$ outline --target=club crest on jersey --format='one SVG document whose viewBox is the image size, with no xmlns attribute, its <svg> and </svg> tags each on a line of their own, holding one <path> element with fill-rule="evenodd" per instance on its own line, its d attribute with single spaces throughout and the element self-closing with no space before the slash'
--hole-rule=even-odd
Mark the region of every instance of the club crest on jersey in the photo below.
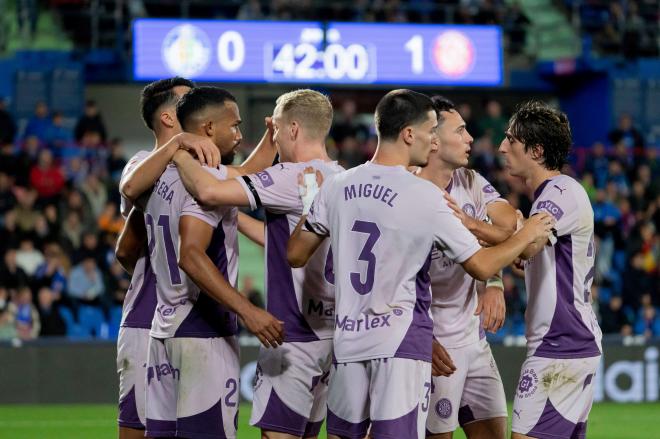
<svg viewBox="0 0 660 439">
<path fill-rule="evenodd" d="M 538 203 L 537 209 L 546 211 L 555 217 L 556 220 L 560 220 L 564 214 L 563 210 L 555 203 L 550 200 L 546 200 Z"/>
<path fill-rule="evenodd" d="M 259 181 L 264 188 L 268 187 L 274 184 L 274 181 L 270 175 L 267 171 L 262 171 L 256 174 L 257 178 L 258 176 Z"/>
<path fill-rule="evenodd" d="M 533 369 L 525 369 L 522 374 L 519 383 L 517 390 L 518 397 L 523 398 L 528 398 L 534 394 L 538 386 L 538 377 L 536 373 Z"/>
<path fill-rule="evenodd" d="M 436 414 L 441 418 L 446 419 L 450 417 L 452 413 L 452 405 L 450 400 L 446 398 L 441 398 L 443 399 L 438 400 L 435 406 Z"/>
<path fill-rule="evenodd" d="M 467 203 L 463 205 L 462 210 L 469 216 L 474 218 L 475 216 L 476 218 L 476 210 L 474 206 L 470 203 Z"/>
</svg>

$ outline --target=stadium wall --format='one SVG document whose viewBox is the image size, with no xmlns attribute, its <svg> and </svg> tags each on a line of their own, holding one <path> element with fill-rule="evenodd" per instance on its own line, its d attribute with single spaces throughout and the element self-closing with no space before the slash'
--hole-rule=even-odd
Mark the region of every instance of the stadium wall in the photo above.
<svg viewBox="0 0 660 439">
<path fill-rule="evenodd" d="M 37 342 L 18 347 L 7 344 L 0 345 L 0 404 L 27 403 L 114 403 L 117 397 L 116 346 L 111 342 L 73 342 L 52 340 Z M 623 346 L 619 343 L 605 345 L 604 360 L 596 376 L 595 400 L 624 403 L 660 401 L 659 395 L 660 385 L 658 362 L 660 350 L 660 341 L 640 346 Z M 512 399 L 519 375 L 520 367 L 525 357 L 525 348 L 494 345 L 492 349 L 501 373 L 508 399 Z M 242 347 L 241 358 L 241 397 L 248 402 L 252 397 L 252 385 L 258 351 L 253 339 L 245 339 Z"/>
</svg>

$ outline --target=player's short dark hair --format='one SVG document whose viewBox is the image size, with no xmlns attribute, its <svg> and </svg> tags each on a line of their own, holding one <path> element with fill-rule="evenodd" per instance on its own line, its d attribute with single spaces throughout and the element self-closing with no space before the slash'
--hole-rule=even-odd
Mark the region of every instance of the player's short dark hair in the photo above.
<svg viewBox="0 0 660 439">
<path fill-rule="evenodd" d="M 542 102 L 536 101 L 528 101 L 519 106 L 509 120 L 508 130 L 513 137 L 523 143 L 526 151 L 537 145 L 543 146 L 543 165 L 549 170 L 559 170 L 567 161 L 572 144 L 572 136 L 569 121 L 566 114 Z"/>
<path fill-rule="evenodd" d="M 437 114 L 438 122 L 439 124 L 443 122 L 444 118 L 441 113 L 444 112 L 456 111 L 456 106 L 452 101 L 445 97 L 441 95 L 435 95 L 431 97 L 431 99 L 434 107 Z"/>
<path fill-rule="evenodd" d="M 433 111 L 434 107 L 430 98 L 423 94 L 407 89 L 398 89 L 388 93 L 378 102 L 375 112 L 375 123 L 377 132 L 381 140 L 395 140 L 404 127 L 422 122 L 426 119 L 428 111 Z"/>
<path fill-rule="evenodd" d="M 148 128 L 154 130 L 154 117 L 159 108 L 166 104 L 175 105 L 177 100 L 177 96 L 172 89 L 178 86 L 184 86 L 194 88 L 194 83 L 186 78 L 178 77 L 169 78 L 155 81 L 147 85 L 142 91 L 140 101 L 141 114 L 143 121 Z"/>
<path fill-rule="evenodd" d="M 222 105 L 227 101 L 236 102 L 236 98 L 228 91 L 219 87 L 207 86 L 194 88 L 184 95 L 177 104 L 176 111 L 177 117 L 183 129 L 186 130 L 191 119 L 194 115 L 210 106 L 218 106 Z"/>
</svg>

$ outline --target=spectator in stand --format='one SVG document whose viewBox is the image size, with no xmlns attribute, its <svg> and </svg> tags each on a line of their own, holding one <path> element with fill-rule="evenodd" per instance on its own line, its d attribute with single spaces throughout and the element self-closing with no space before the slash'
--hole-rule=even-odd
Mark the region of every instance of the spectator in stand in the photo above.
<svg viewBox="0 0 660 439">
<path fill-rule="evenodd" d="M 108 233 L 118 235 L 122 230 L 124 223 L 123 217 L 119 214 L 119 210 L 116 203 L 110 202 L 105 205 L 105 206 L 101 214 L 99 215 L 97 223 L 99 230 Z"/>
<path fill-rule="evenodd" d="M 7 211 L 11 210 L 16 206 L 17 202 L 16 198 L 12 190 L 13 183 L 10 177 L 7 173 L 0 171 L 0 216 L 3 216 Z"/>
<path fill-rule="evenodd" d="M 582 177 L 581 183 L 587 194 L 592 204 L 593 204 L 596 198 L 597 189 L 594 183 L 593 175 L 589 172 L 585 172 Z"/>
<path fill-rule="evenodd" d="M 263 11 L 260 0 L 248 0 L 247 2 L 243 2 L 242 6 L 239 9 L 236 19 L 239 20 L 264 20 L 266 17 Z"/>
<path fill-rule="evenodd" d="M 5 254 L 5 251 L 10 248 L 17 248 L 20 242 L 20 238 L 22 235 L 18 228 L 16 220 L 16 213 L 14 209 L 10 211 L 6 212 L 0 223 L 0 256 Z M 2 265 L 0 257 L 0 268 Z"/>
<path fill-rule="evenodd" d="M 79 304 L 100 305 L 100 299 L 105 292 L 105 288 L 102 274 L 97 265 L 94 257 L 90 255 L 86 257 L 78 264 L 74 266 L 68 280 L 68 293 L 69 297 Z"/>
<path fill-rule="evenodd" d="M 350 136 L 344 138 L 339 149 L 338 161 L 340 165 L 347 169 L 357 166 L 365 162 L 365 158 L 364 155 L 360 149 L 360 145 L 355 137 Z"/>
<path fill-rule="evenodd" d="M 13 316 L 9 311 L 8 307 L 0 308 L 0 341 L 5 340 L 12 340 L 17 338 L 16 325 Z M 0 295 L 2 292 L 4 289 L 0 287 Z"/>
<path fill-rule="evenodd" d="M 60 239 L 63 247 L 68 254 L 71 254 L 79 248 L 81 243 L 83 228 L 78 212 L 74 211 L 70 211 L 65 215 L 65 220 L 60 233 Z"/>
<path fill-rule="evenodd" d="M 648 339 L 654 337 L 660 336 L 660 316 L 657 311 L 652 302 L 651 294 L 646 294 L 642 295 L 641 302 L 641 308 L 639 309 L 637 319 L 635 323 L 635 334 L 643 336 Z"/>
<path fill-rule="evenodd" d="M 7 111 L 6 106 L 6 102 L 4 98 L 0 98 L 0 146 L 7 144 L 11 144 L 14 140 L 16 136 L 17 129 L 16 124 L 11 114 Z"/>
<path fill-rule="evenodd" d="M 33 189 L 15 188 L 14 190 L 18 203 L 16 207 L 12 210 L 15 214 L 16 222 L 19 231 L 23 233 L 30 233 L 34 231 L 39 213 L 34 207 L 37 199 L 37 192 Z"/>
<path fill-rule="evenodd" d="M 34 165 L 30 172 L 30 185 L 35 188 L 39 196 L 38 201 L 41 206 L 57 202 L 65 183 L 64 176 L 61 168 L 54 163 L 53 156 L 50 150 L 44 149 L 39 153 L 38 164 Z"/>
<path fill-rule="evenodd" d="M 123 170 L 127 163 L 125 156 L 124 158 L 123 144 L 121 138 L 113 138 L 110 143 L 110 153 L 107 164 L 108 172 L 113 184 L 118 185 Z"/>
<path fill-rule="evenodd" d="M 587 160 L 585 170 L 593 175 L 595 187 L 599 189 L 604 188 L 607 182 L 609 166 L 609 161 L 606 155 L 606 152 L 604 144 L 600 142 L 595 142 L 591 148 Z"/>
<path fill-rule="evenodd" d="M 64 201 L 61 205 L 62 216 L 67 217 L 69 212 L 73 211 L 77 213 L 81 222 L 85 229 L 90 230 L 94 230 L 96 226 L 96 219 L 93 214 L 89 203 L 83 194 L 79 190 L 74 188 L 69 191 Z"/>
<path fill-rule="evenodd" d="M 26 237 L 21 240 L 20 245 L 16 252 L 16 263 L 29 277 L 33 276 L 37 269 L 45 260 L 42 252 L 35 248 L 34 243 L 31 237 Z"/>
<path fill-rule="evenodd" d="M 351 99 L 346 99 L 342 104 L 341 108 L 335 116 L 335 121 L 332 126 L 330 135 L 337 145 L 341 145 L 346 137 L 353 137 L 357 142 L 362 143 L 366 140 L 369 135 L 369 128 L 357 120 L 357 107 L 355 101 Z"/>
<path fill-rule="evenodd" d="M 608 172 L 608 184 L 613 183 L 616 188 L 616 193 L 620 196 L 627 197 L 629 193 L 630 189 L 630 185 L 628 179 L 620 162 L 615 160 L 609 163 Z"/>
<path fill-rule="evenodd" d="M 67 257 L 62 251 L 61 247 L 56 243 L 50 243 L 45 246 L 44 253 L 45 260 L 36 270 L 34 274 L 35 282 L 38 287 L 44 287 L 48 288 L 50 292 L 56 296 L 54 300 L 59 300 L 67 288 L 67 274 L 70 264 Z"/>
<path fill-rule="evenodd" d="M 515 55 L 521 53 L 525 47 L 526 39 L 527 27 L 530 23 L 529 18 L 525 15 L 520 6 L 519 2 L 515 1 L 511 6 L 511 9 L 505 13 L 503 24 L 505 35 L 508 35 L 508 49 L 511 54 Z"/>
<path fill-rule="evenodd" d="M 22 147 L 11 159 L 11 168 L 10 175 L 13 175 L 15 184 L 22 187 L 30 187 L 29 175 L 33 165 L 37 159 L 39 152 L 42 148 L 42 143 L 36 136 L 29 136 L 23 143 Z"/>
<path fill-rule="evenodd" d="M 81 143 L 86 133 L 96 133 L 100 136 L 101 143 L 104 143 L 106 139 L 106 129 L 98 108 L 96 102 L 93 100 L 88 100 L 85 105 L 83 116 L 78 121 L 75 127 L 75 140 Z"/>
<path fill-rule="evenodd" d="M 122 304 L 127 291 L 130 286 L 131 278 L 116 260 L 113 260 L 109 267 L 107 279 L 107 289 L 109 298 L 112 302 L 113 305 L 120 305 Z"/>
<path fill-rule="evenodd" d="M 502 115 L 502 111 L 501 104 L 497 101 L 493 99 L 488 99 L 485 104 L 486 115 L 479 119 L 478 124 L 479 132 L 479 136 L 489 136 L 493 145 L 500 145 L 500 144 L 504 138 L 504 132 L 506 131 L 508 124 L 508 119 Z"/>
<path fill-rule="evenodd" d="M 644 139 L 640 132 L 634 125 L 632 117 L 628 114 L 623 113 L 619 118 L 617 127 L 609 132 L 608 138 L 613 145 L 618 144 L 622 139 L 626 147 L 630 150 L 637 148 L 644 149 Z"/>
<path fill-rule="evenodd" d="M 18 338 L 25 341 L 32 340 L 38 337 L 40 330 L 40 323 L 39 314 L 32 300 L 32 292 L 28 286 L 24 286 L 19 288 L 10 304 L 8 309 L 14 320 L 16 325 L 16 329 Z"/>
<path fill-rule="evenodd" d="M 622 297 L 625 305 L 633 309 L 638 309 L 642 303 L 644 293 L 651 290 L 654 286 L 653 277 L 649 276 L 644 267 L 644 256 L 640 253 L 635 253 L 629 260 L 629 265 L 623 273 L 623 293 Z M 657 279 L 656 277 L 655 289 L 657 295 Z"/>
<path fill-rule="evenodd" d="M 49 112 L 48 107 L 45 102 L 38 102 L 35 108 L 34 115 L 29 119 L 23 134 L 23 138 L 26 139 L 33 136 L 40 140 L 41 142 L 45 142 L 52 127 L 52 122 L 49 116 Z"/>
<path fill-rule="evenodd" d="M 52 124 L 45 140 L 46 140 L 47 144 L 56 151 L 59 151 L 63 148 L 65 148 L 73 144 L 74 140 L 73 130 L 69 127 L 65 126 L 64 118 L 61 112 L 58 111 L 53 113 L 52 120 Z M 59 152 L 55 154 L 59 156 Z"/>
<path fill-rule="evenodd" d="M 108 196 L 107 189 L 95 174 L 89 174 L 80 188 L 86 199 L 89 203 L 92 215 L 97 218 L 102 214 L 106 206 Z"/>
<path fill-rule="evenodd" d="M 621 296 L 617 295 L 612 295 L 607 306 L 601 306 L 600 310 L 601 318 L 600 323 L 603 334 L 609 334 L 632 335 L 632 328 L 627 316 L 623 308 L 623 302 Z"/>
<path fill-rule="evenodd" d="M 66 333 L 66 326 L 64 321 L 59 312 L 59 307 L 57 303 L 57 295 L 47 287 L 41 287 L 38 292 L 38 304 L 37 308 L 41 327 L 40 336 L 64 336 Z"/>
</svg>

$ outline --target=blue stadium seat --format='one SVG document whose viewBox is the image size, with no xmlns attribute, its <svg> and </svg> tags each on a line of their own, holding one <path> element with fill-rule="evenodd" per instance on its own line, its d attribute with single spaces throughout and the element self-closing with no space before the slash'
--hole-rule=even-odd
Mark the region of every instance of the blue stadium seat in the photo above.
<svg viewBox="0 0 660 439">
<path fill-rule="evenodd" d="M 87 338 L 91 337 L 90 331 L 80 325 L 75 321 L 73 313 L 70 308 L 63 306 L 59 307 L 60 316 L 61 316 L 65 323 L 66 329 L 66 333 L 67 337 L 72 338 L 80 339 L 81 338 Z"/>
<path fill-rule="evenodd" d="M 86 305 L 81 305 L 78 310 L 78 318 L 80 326 L 95 336 L 100 337 L 103 332 L 103 326 L 105 323 L 105 318 L 102 310 L 98 307 Z M 107 334 L 107 329 L 105 331 Z"/>
<path fill-rule="evenodd" d="M 113 339 L 117 338 L 122 317 L 122 306 L 115 306 L 110 309 L 109 330 L 108 338 Z"/>
</svg>

